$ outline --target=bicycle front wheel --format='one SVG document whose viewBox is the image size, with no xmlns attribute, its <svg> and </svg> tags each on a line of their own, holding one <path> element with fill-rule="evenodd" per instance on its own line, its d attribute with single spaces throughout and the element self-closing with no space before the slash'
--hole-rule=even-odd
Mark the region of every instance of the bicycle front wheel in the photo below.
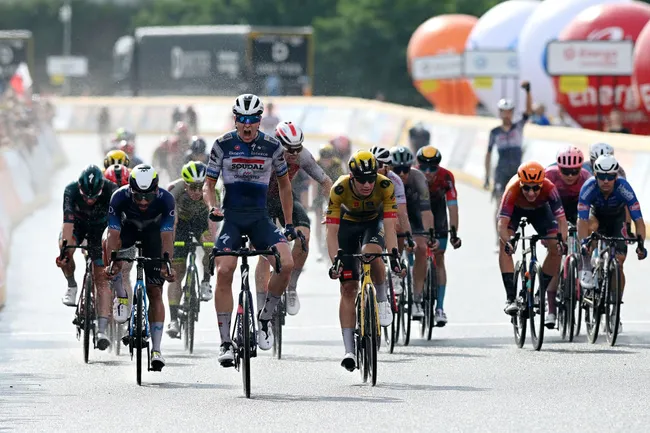
<svg viewBox="0 0 650 433">
<path fill-rule="evenodd" d="M 244 292 L 242 298 L 243 321 L 242 326 L 243 330 L 241 354 L 243 387 L 246 398 L 250 398 L 251 391 L 250 368 L 252 337 L 252 329 L 253 325 L 252 320 L 251 307 L 249 292 Z"/>
<path fill-rule="evenodd" d="M 280 302 L 277 307 L 272 320 L 273 333 L 274 337 L 273 346 L 273 356 L 277 358 L 277 359 L 281 359 L 282 355 L 282 323 L 284 319 L 285 309 L 285 295 L 283 294 Z"/>
<path fill-rule="evenodd" d="M 518 348 L 522 348 L 525 342 L 527 329 L 527 309 L 520 308 L 515 315 L 513 313 L 511 320 L 513 327 L 515 342 Z M 514 288 L 519 300 L 521 300 L 523 294 L 523 299 L 525 303 L 526 295 L 525 288 L 522 283 L 523 277 L 521 274 L 522 270 L 522 266 L 520 262 L 515 265 L 514 280 Z"/>
<path fill-rule="evenodd" d="M 398 337 L 398 322 L 399 320 L 397 304 L 398 301 L 394 291 L 392 277 L 389 270 L 387 274 L 388 288 L 388 299 L 390 303 L 392 315 L 392 319 L 390 327 L 384 328 L 386 341 L 388 349 L 391 354 L 394 352 L 395 341 Z"/>
<path fill-rule="evenodd" d="M 566 317 L 568 328 L 568 341 L 572 342 L 577 334 L 580 325 L 575 323 L 581 318 L 580 311 L 581 309 L 579 304 L 578 295 L 579 276 L 578 275 L 578 260 L 576 256 L 572 255 L 568 262 L 567 275 L 567 279 L 565 283 L 565 292 L 567 313 Z M 578 317 L 576 321 L 576 313 L 578 313 Z"/>
<path fill-rule="evenodd" d="M 435 304 L 437 300 L 437 273 L 434 261 L 431 258 L 429 262 L 428 272 L 429 276 L 427 280 L 429 285 L 428 292 L 429 299 L 426 303 L 425 313 L 428 331 L 427 340 L 431 341 L 433 328 L 435 327 Z"/>
<path fill-rule="evenodd" d="M 400 305 L 402 309 L 402 319 L 401 323 L 404 342 L 404 346 L 408 346 L 410 342 L 411 329 L 412 323 L 413 294 L 411 268 L 410 265 L 406 277 L 407 278 L 402 280 L 402 295 L 400 295 Z"/>
<path fill-rule="evenodd" d="M 620 266 L 618 260 L 614 258 L 611 262 L 609 273 L 609 280 L 607 283 L 607 289 L 605 301 L 606 303 L 606 325 L 607 339 L 610 346 L 614 346 L 616 342 L 619 330 L 620 320 L 621 294 L 621 289 Z"/>
<path fill-rule="evenodd" d="M 367 322 L 369 326 L 367 336 L 369 339 L 369 348 L 367 354 L 372 386 L 375 386 L 377 382 L 377 356 L 379 340 L 380 339 L 379 330 L 378 313 L 374 289 L 371 285 L 366 285 L 367 296 L 366 299 L 366 317 L 368 318 Z"/>
<path fill-rule="evenodd" d="M 137 294 L 137 303 L 135 323 L 135 339 L 136 361 L 136 370 L 137 384 L 141 386 L 142 380 L 142 357 L 144 329 L 143 306 L 143 291 L 141 287 L 138 287 Z"/>
<path fill-rule="evenodd" d="M 87 272 L 84 279 L 83 289 L 84 293 L 83 297 L 84 309 L 83 344 L 83 349 L 84 363 L 89 363 L 90 340 L 91 332 L 93 332 L 93 325 L 94 315 L 92 301 L 92 293 L 93 285 L 92 276 Z"/>
<path fill-rule="evenodd" d="M 534 350 L 539 351 L 542 346 L 544 337 L 546 308 L 546 289 L 543 283 L 541 266 L 537 265 L 531 270 L 530 280 L 531 288 L 527 295 L 533 297 L 532 304 L 529 299 L 529 315 L 531 331 L 531 337 Z"/>
</svg>

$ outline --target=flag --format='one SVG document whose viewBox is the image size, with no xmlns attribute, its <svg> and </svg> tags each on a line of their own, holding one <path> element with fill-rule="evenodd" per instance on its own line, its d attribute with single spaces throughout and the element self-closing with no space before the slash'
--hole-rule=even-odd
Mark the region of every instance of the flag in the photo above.
<svg viewBox="0 0 650 433">
<path fill-rule="evenodd" d="M 23 61 L 18 66 L 15 72 L 10 81 L 10 85 L 17 94 L 22 95 L 24 94 L 26 90 L 30 89 L 33 83 L 29 70 L 27 66 Z"/>
</svg>

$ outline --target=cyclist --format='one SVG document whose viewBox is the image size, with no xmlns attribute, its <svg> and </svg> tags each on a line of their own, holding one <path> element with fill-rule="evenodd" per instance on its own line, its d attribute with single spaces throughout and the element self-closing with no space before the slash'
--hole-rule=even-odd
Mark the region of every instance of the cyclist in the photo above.
<svg viewBox="0 0 650 433">
<path fill-rule="evenodd" d="M 118 188 L 123 186 L 128 185 L 129 181 L 130 171 L 126 166 L 122 164 L 117 163 L 107 167 L 104 172 L 104 177 L 108 180 L 116 184 Z"/>
<path fill-rule="evenodd" d="M 560 197 L 557 189 L 551 180 L 546 178 L 543 166 L 536 162 L 527 162 L 520 165 L 518 172 L 508 183 L 502 199 L 499 214 L 498 225 L 500 240 L 503 245 L 499 252 L 499 265 L 507 298 L 505 310 L 505 314 L 513 314 L 519 309 L 515 300 L 517 296 L 514 279 L 514 266 L 512 256 L 514 249 L 510 241 L 518 227 L 521 218 L 526 217 L 539 235 L 550 236 L 561 232 L 563 240 L 567 239 L 568 228 L 566 218 Z M 547 288 L 554 275 L 559 274 L 561 256 L 564 251 L 564 244 L 560 245 L 556 239 L 545 241 L 548 253 L 542 266 L 542 284 Z M 555 315 L 550 311 L 545 320 L 545 326 L 555 326 Z M 553 305 L 555 301 L 549 296 L 549 304 Z"/>
<path fill-rule="evenodd" d="M 133 169 L 135 166 L 143 164 L 143 160 L 135 155 L 135 141 L 130 141 L 124 140 L 119 143 L 119 149 L 125 153 L 128 157 L 130 161 L 128 168 Z"/>
<path fill-rule="evenodd" d="M 382 147 L 375 146 L 370 149 L 370 151 L 377 161 L 378 173 L 389 178 L 394 186 L 395 197 L 398 208 L 397 223 L 397 230 L 404 232 L 411 232 L 411 226 L 409 222 L 406 203 L 405 188 L 402 178 L 389 169 L 392 163 L 390 151 Z"/>
<path fill-rule="evenodd" d="M 207 145 L 204 139 L 197 136 L 193 136 L 190 148 L 186 153 L 184 161 L 185 165 L 191 161 L 198 161 L 204 164 L 208 164 L 208 156 L 206 153 Z"/>
<path fill-rule="evenodd" d="M 237 250 L 240 246 L 240 235 L 247 234 L 255 248 L 259 249 L 276 246 L 281 258 L 281 273 L 274 272 L 268 284 L 268 294 L 264 306 L 258 315 L 259 328 L 257 338 L 260 349 L 269 350 L 273 344 L 271 321 L 273 313 L 289 281 L 293 268 L 293 261 L 287 239 L 295 239 L 296 231 L 293 225 L 293 200 L 287 165 L 282 144 L 274 137 L 259 131 L 261 116 L 264 111 L 263 103 L 255 94 L 244 94 L 237 97 L 233 106 L 235 130 L 228 132 L 217 139 L 212 148 L 203 192 L 204 198 L 211 208 L 212 215 L 225 217 L 216 244 L 217 249 Z M 231 339 L 230 328 L 233 303 L 232 286 L 233 275 L 237 265 L 237 257 L 216 257 L 217 281 L 215 291 L 215 305 L 221 338 L 219 361 L 223 367 L 234 366 L 234 350 Z M 285 224 L 284 236 L 281 229 L 276 227 L 268 216 L 267 207 L 267 191 L 272 171 L 276 173 Z M 218 177 L 222 174 L 226 192 L 223 201 L 224 215 L 217 207 L 216 198 L 213 193 Z M 274 258 L 270 263 L 275 264 Z"/>
<path fill-rule="evenodd" d="M 210 234 L 207 217 L 209 209 L 203 198 L 202 190 L 205 182 L 207 166 L 199 161 L 191 161 L 182 167 L 181 178 L 174 181 L 167 188 L 174 198 L 175 202 L 175 241 L 190 241 L 189 236 L 190 231 L 196 235 L 199 242 L 210 242 Z M 181 282 L 185 274 L 187 257 L 190 251 L 188 247 L 175 247 L 173 265 L 176 275 L 176 281 L 169 284 L 168 293 L 170 316 L 167 332 L 172 339 L 180 336 L 180 324 L 178 318 L 178 310 L 182 295 Z M 213 296 L 210 285 L 209 258 L 212 249 L 208 248 L 204 250 L 203 265 L 203 278 L 200 284 L 200 292 L 201 300 L 205 302 L 211 300 Z"/>
<path fill-rule="evenodd" d="M 523 130 L 527 121 L 532 114 L 532 97 L 530 91 L 530 84 L 524 80 L 522 87 L 526 92 L 526 110 L 522 115 L 521 119 L 513 123 L 514 109 L 514 102 L 509 99 L 501 99 L 498 103 L 498 107 L 502 125 L 494 128 L 490 131 L 488 147 L 485 157 L 485 179 L 484 188 L 488 190 L 490 181 L 492 151 L 496 147 L 499 156 L 494 178 L 494 188 L 491 196 L 496 200 L 495 215 L 495 220 L 504 190 L 507 183 L 516 173 L 521 163 L 523 152 Z M 499 234 L 497 228 L 497 246 L 499 246 Z"/>
<path fill-rule="evenodd" d="M 610 145 L 606 143 L 598 142 L 600 143 L 595 143 L 590 146 L 590 168 L 589 170 L 592 175 L 594 174 L 594 168 L 595 162 L 598 157 L 602 155 L 610 155 L 614 156 L 614 148 Z M 619 164 L 618 175 L 623 178 L 626 178 L 626 174 L 623 168 Z"/>
<path fill-rule="evenodd" d="M 381 253 L 384 248 L 384 241 L 389 252 L 397 247 L 396 227 L 397 209 L 393 184 L 388 178 L 377 173 L 377 161 L 369 151 L 359 151 L 351 156 L 348 164 L 351 175 L 339 178 L 331 189 L 327 214 L 327 242 L 330 259 L 334 262 L 339 248 L 348 254 L 361 252 L 374 253 Z M 345 350 L 345 354 L 341 365 L 349 371 L 356 369 L 355 340 L 356 313 L 355 304 L 359 283 L 359 266 L 356 260 L 343 259 L 340 269 L 330 268 L 329 275 L 331 279 L 339 278 L 341 285 L 341 296 L 339 314 Z M 389 326 L 392 321 L 392 311 L 387 296 L 387 285 L 384 264 L 382 260 L 374 260 L 371 265 L 372 279 L 375 285 L 377 295 L 379 321 L 382 326 Z M 397 257 L 391 257 L 390 264 L 392 271 L 398 274 L 405 274 Z"/>
<path fill-rule="evenodd" d="M 104 263 L 102 257 L 101 236 L 107 225 L 107 218 L 110 198 L 118 186 L 111 181 L 105 180 L 99 167 L 95 165 L 89 165 L 81 173 L 78 180 L 67 185 L 64 191 L 63 206 L 63 224 L 59 242 L 60 249 L 63 240 L 67 240 L 70 245 L 79 245 L 86 239 L 89 248 L 88 253 L 93 262 L 93 276 L 96 286 L 98 323 L 97 346 L 101 351 L 109 347 L 110 341 L 106 334 L 111 305 L 111 294 L 106 276 L 104 272 Z M 63 261 L 57 256 L 56 265 L 61 268 L 68 283 L 68 287 L 62 301 L 65 306 L 76 307 L 77 284 L 73 275 L 76 267 L 73 257 L 74 249 L 66 250 Z"/>
<path fill-rule="evenodd" d="M 430 145 L 419 149 L 416 158 L 418 165 L 418 169 L 424 173 L 428 184 L 431 207 L 438 246 L 435 251 L 438 288 L 434 321 L 436 322 L 436 326 L 442 327 L 446 325 L 447 319 L 444 309 L 444 302 L 447 278 L 445 263 L 445 253 L 447 244 L 449 224 L 458 231 L 459 225 L 459 214 L 454 176 L 451 172 L 440 166 L 441 154 L 438 149 Z M 454 249 L 460 248 L 461 240 L 457 235 L 448 238 Z M 447 214 L 449 210 L 449 219 Z"/>
<path fill-rule="evenodd" d="M 318 165 L 309 150 L 303 147 L 304 136 L 302 130 L 296 125 L 291 122 L 279 122 L 275 130 L 275 136 L 280 142 L 284 148 L 284 153 L 288 168 L 288 175 L 290 180 L 302 169 L 325 190 L 331 189 L 332 181 Z M 297 292 L 297 283 L 308 256 L 308 249 L 304 251 L 300 241 L 296 241 L 293 247 L 292 254 L 294 265 L 286 292 L 287 303 L 286 308 L 287 314 L 296 315 L 300 309 L 300 304 Z M 267 206 L 269 215 L 273 221 L 277 221 L 283 226 L 285 221 L 279 195 L 278 183 L 275 175 L 272 175 L 267 192 Z M 264 304 L 266 296 L 266 289 L 269 279 L 269 262 L 264 258 L 260 257 L 258 261 L 255 276 L 257 295 L 257 307 L 259 311 Z M 294 196 L 292 221 L 296 231 L 301 231 L 305 238 L 306 248 L 309 243 L 311 222 L 303 205 Z"/>
<path fill-rule="evenodd" d="M 351 142 L 349 138 L 345 136 L 338 136 L 330 140 L 329 144 L 331 144 L 335 151 L 335 156 L 341 161 L 347 161 L 351 154 L 352 147 Z"/>
<path fill-rule="evenodd" d="M 155 169 L 148 165 L 140 164 L 132 169 L 128 187 L 121 187 L 111 198 L 108 215 L 109 219 L 107 240 L 105 246 L 105 256 L 110 263 L 111 252 L 132 247 L 136 241 L 141 241 L 144 256 L 154 258 L 162 257 L 165 253 L 169 253 L 169 259 L 173 261 L 174 221 L 174 213 L 175 203 L 172 194 L 159 186 L 159 178 Z M 152 341 L 151 368 L 155 371 L 161 371 L 165 364 L 160 348 L 162 338 L 165 314 L 162 296 L 162 287 L 165 280 L 172 282 L 176 278 L 174 269 L 168 274 L 165 266 L 149 263 L 145 265 L 146 289 L 149 302 L 149 317 Z M 118 297 L 125 298 L 127 292 L 123 289 L 121 276 L 122 262 L 114 262 L 111 277 L 118 276 L 113 281 L 113 286 Z M 106 268 L 107 274 L 111 268 Z"/>
<path fill-rule="evenodd" d="M 111 150 L 105 155 L 104 162 L 104 170 L 108 169 L 111 166 L 117 164 L 121 165 L 128 166 L 130 162 L 128 155 L 124 151 L 120 150 Z"/>
<path fill-rule="evenodd" d="M 424 127 L 423 123 L 420 122 L 415 125 L 409 129 L 409 141 L 412 152 L 415 153 L 421 148 L 430 144 L 430 132 Z"/>
<path fill-rule="evenodd" d="M 549 170 L 547 169 L 558 166 L 558 159 L 561 152 L 566 151 L 571 148 L 573 148 L 580 152 L 581 158 L 583 161 L 580 167 L 588 172 L 590 176 L 593 175 L 593 167 L 592 169 L 593 162 L 585 160 L 581 150 L 572 145 L 568 145 L 558 150 L 556 157 L 556 161 L 552 162 L 547 168 L 546 171 L 548 176 Z M 565 168 L 570 168 L 574 169 L 578 167 L 569 167 L 565 166 Z"/>
<path fill-rule="evenodd" d="M 590 254 L 592 246 L 587 241 L 591 231 L 597 231 L 606 236 L 631 236 L 625 223 L 625 209 L 628 209 L 635 226 L 635 230 L 638 239 L 644 241 L 646 236 L 646 230 L 639 203 L 633 189 L 627 181 L 619 175 L 619 164 L 612 154 L 604 154 L 597 158 L 594 165 L 594 176 L 585 182 L 581 189 L 578 207 L 578 235 L 581 240 L 583 251 L 581 278 L 581 286 L 586 289 L 586 296 L 589 296 L 589 291 L 595 287 L 592 272 Z M 621 293 L 625 285 L 625 277 L 623 267 L 628 249 L 626 243 L 621 241 L 616 244 L 617 257 L 621 266 Z M 637 247 L 636 252 L 639 260 L 645 259 L 647 255 L 647 249 Z M 596 219 L 597 225 L 596 230 L 591 230 L 592 218 Z"/>
<path fill-rule="evenodd" d="M 431 210 L 430 195 L 427 179 L 423 173 L 412 166 L 415 158 L 412 152 L 406 146 L 399 146 L 391 149 L 392 169 L 401 179 L 404 183 L 407 206 L 407 212 L 411 227 L 415 231 L 429 230 L 434 227 L 434 218 Z M 415 240 L 417 247 L 414 254 L 413 277 L 414 282 L 413 295 L 413 307 L 412 318 L 423 318 L 422 299 L 427 267 L 426 256 L 428 239 L 418 236 Z M 394 284 L 395 291 L 400 295 L 402 288 L 401 284 Z"/>
<path fill-rule="evenodd" d="M 319 185 L 315 196 L 313 200 L 313 208 L 315 215 L 315 219 L 317 223 L 314 228 L 314 232 L 319 250 L 319 254 L 318 261 L 322 261 L 326 253 L 326 244 L 324 236 L 323 224 L 323 212 L 329 196 L 329 190 L 322 189 Z M 330 179 L 334 181 L 344 174 L 341 161 L 335 157 L 335 152 L 334 147 L 328 143 L 321 146 L 319 150 L 319 157 L 317 163 L 325 172 Z"/>
</svg>

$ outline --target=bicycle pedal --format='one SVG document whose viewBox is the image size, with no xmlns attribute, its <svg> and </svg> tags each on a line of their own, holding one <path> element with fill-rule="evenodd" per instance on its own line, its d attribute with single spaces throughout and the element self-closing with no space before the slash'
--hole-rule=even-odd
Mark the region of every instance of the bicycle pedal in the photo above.
<svg viewBox="0 0 650 433">
<path fill-rule="evenodd" d="M 129 335 L 126 335 L 122 337 L 121 340 L 124 346 L 128 346 L 129 345 L 129 341 L 130 339 Z"/>
</svg>

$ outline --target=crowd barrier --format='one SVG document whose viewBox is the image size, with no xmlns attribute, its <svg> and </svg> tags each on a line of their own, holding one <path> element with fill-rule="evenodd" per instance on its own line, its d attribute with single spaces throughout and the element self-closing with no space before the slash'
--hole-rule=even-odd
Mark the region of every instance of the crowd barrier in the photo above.
<svg viewBox="0 0 650 433">
<path fill-rule="evenodd" d="M 17 144 L 0 149 L 0 308 L 5 305 L 6 295 L 6 272 L 9 261 L 9 250 L 12 231 L 17 224 L 39 207 L 46 203 L 49 198 L 49 179 L 53 171 L 65 163 L 64 156 L 54 130 L 48 126 L 43 126 L 38 135 L 35 145 Z"/>
</svg>

